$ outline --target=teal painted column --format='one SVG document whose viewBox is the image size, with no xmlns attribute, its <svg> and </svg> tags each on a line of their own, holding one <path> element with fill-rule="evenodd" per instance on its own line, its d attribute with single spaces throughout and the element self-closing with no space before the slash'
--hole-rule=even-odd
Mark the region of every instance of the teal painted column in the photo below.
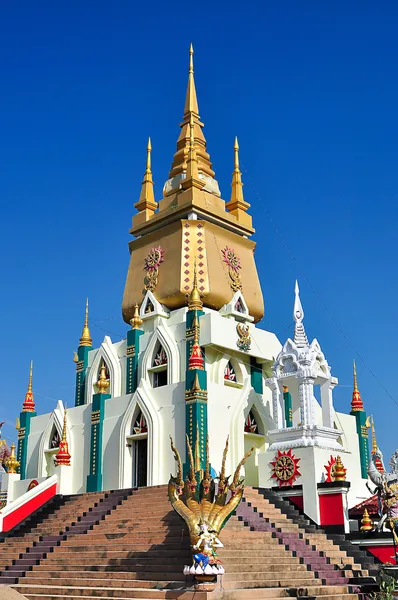
<svg viewBox="0 0 398 600">
<path fill-rule="evenodd" d="M 105 403 L 106 399 L 111 398 L 110 394 L 101 393 L 93 394 L 91 421 L 91 436 L 90 459 L 90 469 L 89 474 L 87 477 L 87 492 L 102 491 L 102 449 L 103 423 L 105 411 Z"/>
<path fill-rule="evenodd" d="M 262 394 L 263 392 L 263 376 L 262 367 L 257 361 L 255 357 L 250 357 L 251 371 L 251 386 L 257 393 Z"/>
<path fill-rule="evenodd" d="M 92 342 L 88 320 L 88 299 L 86 300 L 85 321 L 77 353 L 76 370 L 76 381 L 75 402 L 75 406 L 79 406 L 85 404 L 86 377 L 88 366 L 88 354 L 92 347 Z"/>
<path fill-rule="evenodd" d="M 37 412 L 20 412 L 20 427 L 18 431 L 18 437 L 17 460 L 19 461 L 20 465 L 18 470 L 21 476 L 21 480 L 26 478 L 27 454 L 28 439 L 30 432 L 30 422 L 32 417 L 36 416 Z"/>
<path fill-rule="evenodd" d="M 76 364 L 76 378 L 75 401 L 75 406 L 79 406 L 85 404 L 86 377 L 88 368 L 88 353 L 93 347 L 80 346 L 77 353 L 78 355 L 78 360 Z"/>
<path fill-rule="evenodd" d="M 292 398 L 287 386 L 283 386 L 284 408 L 285 406 L 285 421 L 286 427 L 292 427 L 293 425 L 292 412 Z"/>
<path fill-rule="evenodd" d="M 358 387 L 357 380 L 356 365 L 354 360 L 353 369 L 353 390 L 350 415 L 355 416 L 356 420 L 356 426 L 358 438 L 360 454 L 361 472 L 362 478 L 367 479 L 368 475 L 369 450 L 368 445 L 368 428 L 366 424 L 367 418 L 362 399 Z"/>
<path fill-rule="evenodd" d="M 134 315 L 131 321 L 132 329 L 127 332 L 127 348 L 126 352 L 127 356 L 126 375 L 126 393 L 134 393 L 137 388 L 138 382 L 138 367 L 139 345 L 139 340 L 142 334 L 144 333 L 140 328 L 142 324 L 142 320 L 139 316 L 138 305 L 136 305 Z"/>
<path fill-rule="evenodd" d="M 196 472 L 204 470 L 206 465 L 206 448 L 208 428 L 207 399 L 207 377 L 205 366 L 204 354 L 199 344 L 200 326 L 200 317 L 204 314 L 203 307 L 197 287 L 195 273 L 193 289 L 190 296 L 186 321 L 186 389 L 185 393 L 186 413 L 186 432 L 193 452 Z M 189 464 L 187 459 L 183 467 L 184 478 L 189 469 Z"/>
<path fill-rule="evenodd" d="M 362 478 L 367 479 L 368 477 L 369 450 L 368 443 L 368 428 L 366 425 L 367 416 L 365 411 L 351 411 L 351 415 L 355 416 L 356 420 L 356 426 L 359 444 L 360 455 L 361 471 Z"/>
</svg>

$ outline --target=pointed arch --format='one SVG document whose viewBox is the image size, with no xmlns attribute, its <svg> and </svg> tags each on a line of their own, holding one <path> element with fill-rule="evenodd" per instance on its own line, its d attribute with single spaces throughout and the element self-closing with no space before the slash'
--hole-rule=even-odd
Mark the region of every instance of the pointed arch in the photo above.
<svg viewBox="0 0 398 600">
<path fill-rule="evenodd" d="M 132 459 L 131 454 L 126 446 L 126 438 L 131 435 L 131 430 L 133 422 L 140 410 L 144 417 L 147 425 L 148 446 L 147 463 L 147 486 L 158 485 L 161 481 L 160 463 L 161 435 L 161 430 L 160 421 L 157 409 L 150 396 L 150 391 L 144 379 L 142 378 L 136 391 L 132 396 L 122 420 L 120 430 L 120 438 L 119 442 L 120 454 L 119 483 L 119 489 L 131 487 L 132 473 Z"/>
<path fill-rule="evenodd" d="M 167 330 L 168 329 L 161 324 L 159 324 L 153 334 L 151 339 L 148 344 L 143 356 L 141 366 L 142 364 L 142 377 L 149 387 L 151 384 L 150 369 L 152 368 L 159 345 L 164 349 L 167 357 L 167 385 L 179 382 L 180 364 L 180 353 L 176 343 Z"/>
<path fill-rule="evenodd" d="M 215 382 L 223 384 L 225 381 L 224 377 L 227 366 L 228 368 L 228 363 L 230 363 L 235 372 L 236 376 L 236 383 L 242 385 L 247 378 L 251 379 L 250 378 L 250 373 L 245 363 L 242 361 L 232 356 L 225 354 L 223 354 L 217 362 L 214 373 L 215 377 Z"/>
<path fill-rule="evenodd" d="M 46 426 L 42 434 L 39 446 L 38 463 L 38 477 L 47 477 L 48 475 L 49 455 L 51 455 L 51 450 L 50 446 L 52 434 L 55 428 L 61 440 L 62 437 L 63 423 L 65 409 L 62 401 L 59 400 L 53 412 L 51 413 Z M 70 433 L 69 425 L 67 419 L 67 439 L 70 453 L 73 457 L 73 446 Z"/>
<path fill-rule="evenodd" d="M 122 395 L 122 374 L 120 361 L 116 350 L 109 336 L 105 336 L 103 341 L 94 358 L 89 370 L 87 378 L 86 395 L 86 402 L 87 404 L 92 402 L 92 397 L 95 393 L 95 384 L 98 379 L 98 375 L 102 362 L 104 362 L 108 370 L 110 379 L 109 394 L 113 397 L 118 397 Z"/>
</svg>

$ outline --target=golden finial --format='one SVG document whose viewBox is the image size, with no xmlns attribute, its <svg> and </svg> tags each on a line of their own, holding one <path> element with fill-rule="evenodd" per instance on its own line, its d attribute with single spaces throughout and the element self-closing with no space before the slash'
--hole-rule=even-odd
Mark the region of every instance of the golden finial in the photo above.
<svg viewBox="0 0 398 600">
<path fill-rule="evenodd" d="M 188 306 L 188 311 L 197 310 L 203 310 L 203 304 L 197 284 L 197 274 L 196 263 L 195 261 L 194 268 L 193 281 L 193 285 L 192 290 L 189 297 Z"/>
<path fill-rule="evenodd" d="M 99 378 L 96 384 L 97 392 L 97 393 L 102 394 L 106 394 L 110 384 L 109 380 L 106 376 L 106 367 L 105 362 L 103 362 L 100 369 L 100 373 Z"/>
<path fill-rule="evenodd" d="M 89 314 L 88 297 L 86 300 L 85 316 L 85 320 L 81 338 L 80 337 L 80 342 L 79 347 L 92 347 L 92 340 L 89 327 Z"/>
<path fill-rule="evenodd" d="M 192 392 L 196 392 L 201 391 L 201 389 L 198 375 L 196 372 L 195 377 L 192 386 L 191 390 Z"/>
<path fill-rule="evenodd" d="M 363 518 L 361 520 L 362 525 L 360 529 L 360 531 L 366 532 L 367 531 L 371 531 L 373 528 L 373 523 L 369 516 L 368 511 L 365 507 L 363 514 Z"/>
<path fill-rule="evenodd" d="M 33 371 L 33 361 L 31 361 L 30 364 L 29 376 L 28 387 L 23 404 L 22 411 L 23 412 L 33 412 L 35 411 L 35 407 L 33 391 L 32 387 Z"/>
<path fill-rule="evenodd" d="M 353 362 L 353 371 L 354 387 L 354 391 L 358 391 L 357 380 L 356 363 L 355 359 Z"/>
<path fill-rule="evenodd" d="M 64 413 L 63 427 L 62 436 L 62 442 L 66 442 L 67 440 L 67 411 L 65 408 Z"/>
<path fill-rule="evenodd" d="M 371 429 L 372 431 L 372 453 L 373 455 L 376 454 L 378 448 L 377 443 L 375 431 L 374 418 L 372 417 Z"/>
<path fill-rule="evenodd" d="M 239 149 L 238 138 L 235 136 L 234 149 L 234 169 L 232 177 L 232 183 L 231 185 L 232 189 L 230 202 L 225 205 L 227 209 L 238 218 L 242 213 L 238 211 L 246 212 L 251 205 L 244 200 L 242 179 L 239 164 Z"/>
<path fill-rule="evenodd" d="M 357 380 L 356 363 L 354 359 L 353 364 L 353 391 L 351 405 L 351 412 L 363 411 L 364 407 L 359 390 L 358 389 Z"/>
<path fill-rule="evenodd" d="M 140 329 L 143 322 L 139 314 L 139 308 L 138 304 L 135 304 L 133 317 L 130 321 L 131 326 L 133 330 L 136 329 Z"/>
<path fill-rule="evenodd" d="M 189 53 L 189 70 L 188 85 L 187 89 L 185 105 L 184 110 L 184 117 L 189 113 L 195 113 L 198 117 L 199 113 L 196 91 L 194 77 L 194 69 L 193 56 L 194 52 L 192 43 L 191 42 Z"/>
<path fill-rule="evenodd" d="M 5 461 L 5 465 L 7 469 L 8 474 L 13 474 L 17 473 L 17 469 L 20 465 L 19 461 L 16 459 L 15 452 L 16 447 L 15 446 L 14 441 L 11 446 L 11 451 L 10 455 Z"/>
<path fill-rule="evenodd" d="M 346 479 L 346 469 L 345 469 L 340 456 L 337 456 L 334 469 L 334 481 L 338 482 L 339 481 L 345 481 Z"/>
<path fill-rule="evenodd" d="M 150 211 L 148 217 L 152 216 L 157 208 L 159 204 L 155 201 L 154 192 L 154 183 L 152 178 L 151 161 L 151 154 L 152 148 L 150 136 L 148 139 L 147 150 L 146 169 L 142 183 L 142 187 L 140 197 L 138 201 L 134 206 L 139 211 Z"/>
<path fill-rule="evenodd" d="M 182 130 L 177 142 L 177 150 L 174 156 L 171 170 L 168 178 L 173 179 L 176 175 L 180 175 L 186 171 L 191 144 L 191 122 L 193 123 L 195 134 L 195 138 L 194 142 L 195 148 L 195 153 L 200 166 L 201 173 L 209 177 L 214 178 L 215 174 L 210 161 L 210 157 L 206 149 L 206 141 L 202 130 L 203 124 L 200 120 L 194 77 L 193 48 L 191 43 L 189 54 L 189 64 L 188 83 L 184 108 L 183 123 L 180 125 Z M 173 188 L 166 195 L 176 192 Z"/>
</svg>

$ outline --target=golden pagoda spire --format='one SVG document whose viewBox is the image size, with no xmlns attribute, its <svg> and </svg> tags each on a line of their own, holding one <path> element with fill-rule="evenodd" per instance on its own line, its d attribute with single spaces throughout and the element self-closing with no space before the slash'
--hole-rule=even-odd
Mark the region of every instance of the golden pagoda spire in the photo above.
<svg viewBox="0 0 398 600">
<path fill-rule="evenodd" d="M 138 201 L 134 206 L 139 211 L 147 211 L 146 215 L 145 215 L 148 220 L 154 213 L 158 206 L 158 204 L 155 200 L 154 193 L 154 183 L 152 178 L 151 161 L 151 156 L 152 146 L 150 137 L 148 137 L 146 169 L 142 183 L 142 187 L 140 197 Z"/>
<path fill-rule="evenodd" d="M 377 453 L 378 449 L 377 441 L 376 438 L 374 420 L 373 415 L 372 417 L 371 427 L 372 433 L 372 449 L 371 454 L 374 455 Z M 375 465 L 379 472 L 384 472 L 383 464 L 380 458 L 376 457 L 375 461 Z"/>
<path fill-rule="evenodd" d="M 140 316 L 139 313 L 139 308 L 138 304 L 135 304 L 133 317 L 130 321 L 130 322 L 132 329 L 140 329 L 142 325 L 143 321 Z"/>
<path fill-rule="evenodd" d="M 19 461 L 16 459 L 16 455 L 15 452 L 16 448 L 14 442 L 12 442 L 11 447 L 11 451 L 10 455 L 5 461 L 5 465 L 7 468 L 7 473 L 10 474 L 16 474 L 17 470 L 20 465 Z"/>
<path fill-rule="evenodd" d="M 227 209 L 238 218 L 240 215 L 240 211 L 246 212 L 251 205 L 244 200 L 243 190 L 243 186 L 239 162 L 239 149 L 238 138 L 235 136 L 234 149 L 234 169 L 232 177 L 232 185 L 231 183 L 232 190 L 230 202 L 225 205 Z"/>
<path fill-rule="evenodd" d="M 92 340 L 89 327 L 89 314 L 88 297 L 86 300 L 85 316 L 85 320 L 81 338 L 80 339 L 79 347 L 92 347 Z"/>
<path fill-rule="evenodd" d="M 34 412 L 35 410 L 35 406 L 33 392 L 32 388 L 33 370 L 33 361 L 31 361 L 30 364 L 29 376 L 28 387 L 27 391 L 25 395 L 25 399 L 23 403 L 22 412 Z"/>
<path fill-rule="evenodd" d="M 193 286 L 189 297 L 188 304 L 188 311 L 197 310 L 203 310 L 203 304 L 197 284 L 197 272 L 196 263 L 195 261 L 194 268 Z"/>
<path fill-rule="evenodd" d="M 183 121 L 180 126 L 181 130 L 180 135 L 177 141 L 177 152 L 175 153 L 169 177 L 171 180 L 177 175 L 184 173 L 187 169 L 188 157 L 192 143 L 191 122 L 193 125 L 193 132 L 194 144 L 199 171 L 213 179 L 215 174 L 212 168 L 209 155 L 206 150 L 206 141 L 202 131 L 203 124 L 200 120 L 196 90 L 194 77 L 193 48 L 191 43 L 189 53 L 189 60 L 188 83 L 184 108 L 184 112 Z M 170 191 L 165 194 L 167 195 L 174 193 L 176 188 L 172 185 Z"/>
<path fill-rule="evenodd" d="M 364 409 L 363 401 L 362 401 L 360 393 L 358 389 L 357 381 L 356 364 L 355 360 L 354 359 L 353 366 L 353 391 L 351 405 L 351 412 L 363 411 Z"/>
<path fill-rule="evenodd" d="M 194 77 L 194 69 L 193 56 L 194 52 L 192 43 L 191 42 L 189 53 L 189 67 L 188 84 L 187 88 L 185 104 L 184 109 L 184 119 L 193 113 L 199 118 L 199 113 L 197 97 L 195 84 Z"/>
</svg>

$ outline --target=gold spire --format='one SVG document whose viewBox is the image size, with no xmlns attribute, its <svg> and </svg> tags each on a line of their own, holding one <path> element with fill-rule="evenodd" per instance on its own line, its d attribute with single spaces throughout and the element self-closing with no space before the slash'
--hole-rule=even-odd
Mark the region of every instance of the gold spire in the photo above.
<svg viewBox="0 0 398 600">
<path fill-rule="evenodd" d="M 192 43 L 191 42 L 189 53 L 189 68 L 188 83 L 185 103 L 184 110 L 184 118 L 189 115 L 193 113 L 199 118 L 199 113 L 197 97 L 195 84 L 194 77 L 194 71 L 193 56 L 194 52 Z"/>
<path fill-rule="evenodd" d="M 130 322 L 132 329 L 140 329 L 143 322 L 143 321 L 140 317 L 138 304 L 135 304 L 133 317 L 130 321 Z"/>
<path fill-rule="evenodd" d="M 8 474 L 13 474 L 17 473 L 17 469 L 20 465 L 19 461 L 16 459 L 15 450 L 16 448 L 14 442 L 12 442 L 10 455 L 5 461 L 5 466 L 6 464 Z"/>
<path fill-rule="evenodd" d="M 351 406 L 351 412 L 363 411 L 364 409 L 363 401 L 362 401 L 360 393 L 358 389 L 357 381 L 356 364 L 355 359 L 353 362 L 353 380 L 354 378 L 353 386 L 353 390 Z"/>
<path fill-rule="evenodd" d="M 197 310 L 203 310 L 203 303 L 201 299 L 200 293 L 197 286 L 197 274 L 196 263 L 195 261 L 194 270 L 193 285 L 192 290 L 189 297 L 188 306 L 188 311 Z"/>
<path fill-rule="evenodd" d="M 378 448 L 377 443 L 375 431 L 375 429 L 374 420 L 372 416 L 372 422 L 371 426 L 372 434 L 372 455 L 376 454 Z"/>
<path fill-rule="evenodd" d="M 203 124 L 200 120 L 198 104 L 194 77 L 193 48 L 191 43 L 189 54 L 189 62 L 188 83 L 184 108 L 184 112 L 183 121 L 181 125 L 181 132 L 177 142 L 177 151 L 174 156 L 172 167 L 169 176 L 170 179 L 186 171 L 191 143 L 191 121 L 193 124 L 193 132 L 195 152 L 199 170 L 209 177 L 214 178 L 215 173 L 212 169 L 209 155 L 206 150 L 206 141 L 202 130 Z M 174 193 L 174 187 L 170 193 Z"/>
<path fill-rule="evenodd" d="M 142 183 L 142 187 L 140 197 L 138 201 L 134 206 L 139 211 L 147 211 L 146 216 L 147 219 L 153 215 L 159 204 L 155 201 L 154 192 L 154 183 L 152 178 L 151 161 L 151 153 L 152 149 L 150 137 L 148 137 L 146 169 Z"/>
<path fill-rule="evenodd" d="M 22 412 L 34 412 L 35 410 L 35 406 L 33 392 L 32 388 L 33 368 L 33 361 L 31 361 L 30 364 L 29 376 L 28 387 L 23 404 Z"/>
<path fill-rule="evenodd" d="M 195 470 L 196 472 L 200 471 L 200 440 L 199 427 L 197 424 L 196 433 L 195 456 Z"/>
<path fill-rule="evenodd" d="M 201 389 L 198 375 L 196 372 L 195 377 L 192 386 L 191 390 L 192 392 L 196 392 L 201 391 Z"/>
<path fill-rule="evenodd" d="M 106 376 L 106 367 L 105 362 L 102 362 L 102 365 L 101 365 L 99 378 L 96 384 L 97 392 L 97 393 L 102 394 L 106 394 L 110 384 L 109 380 Z"/>
<path fill-rule="evenodd" d="M 238 138 L 235 136 L 234 149 L 234 169 L 232 177 L 232 183 L 231 185 L 232 189 L 230 202 L 226 203 L 226 207 L 230 213 L 234 215 L 238 220 L 247 219 L 246 212 L 251 205 L 244 200 L 242 178 L 239 163 L 239 149 Z"/>
<path fill-rule="evenodd" d="M 80 342 L 79 347 L 92 347 L 92 340 L 89 327 L 89 317 L 88 298 L 86 299 L 85 320 L 84 325 L 81 338 L 80 337 Z"/>
<path fill-rule="evenodd" d="M 67 442 L 67 411 L 65 408 L 64 413 L 63 429 L 62 434 L 62 442 Z"/>
<path fill-rule="evenodd" d="M 199 179 L 198 162 L 195 148 L 194 133 L 194 120 L 193 113 L 190 113 L 190 120 L 189 124 L 190 130 L 190 143 L 187 163 L 186 172 L 186 178 L 182 181 L 181 186 L 184 189 L 188 189 L 193 187 L 201 189 L 206 185 L 203 179 Z"/>
<path fill-rule="evenodd" d="M 356 363 L 355 359 L 353 362 L 353 371 L 354 387 L 354 391 L 358 391 L 357 380 Z"/>
</svg>

